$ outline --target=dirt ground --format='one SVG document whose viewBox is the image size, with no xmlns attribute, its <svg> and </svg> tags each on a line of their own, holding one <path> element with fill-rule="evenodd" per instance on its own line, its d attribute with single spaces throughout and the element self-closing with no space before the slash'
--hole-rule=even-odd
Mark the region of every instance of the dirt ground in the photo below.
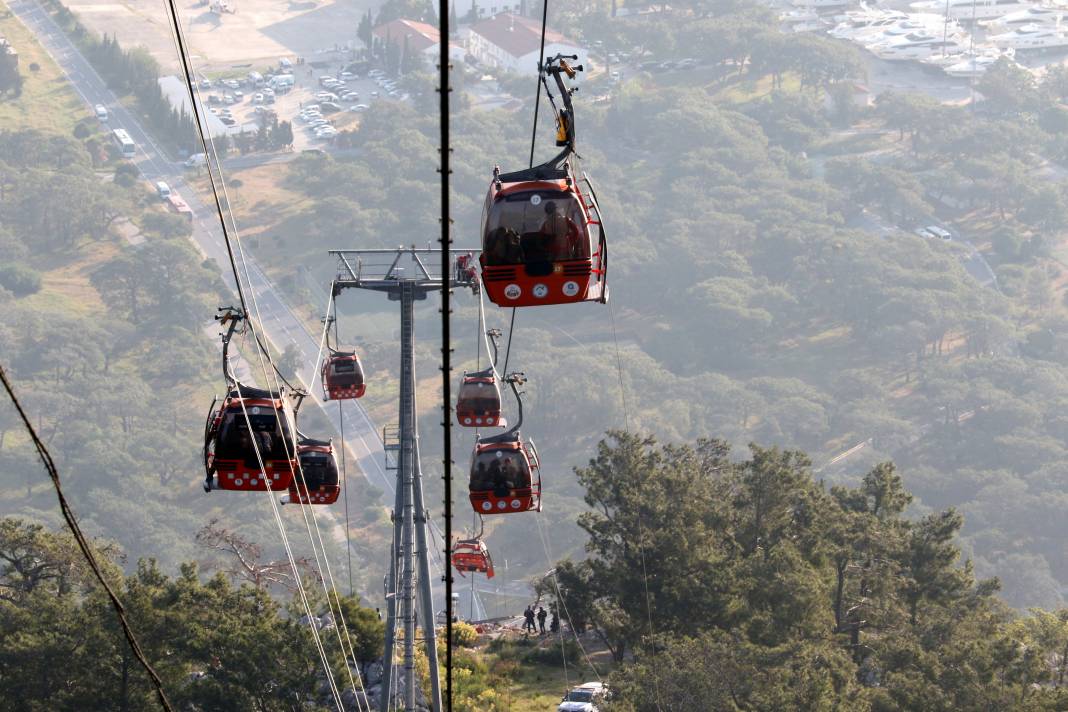
<svg viewBox="0 0 1068 712">
<path fill-rule="evenodd" d="M 178 0 L 177 4 L 193 63 L 198 72 L 262 66 L 276 62 L 279 58 L 301 56 L 311 61 L 336 47 L 359 47 L 363 44 L 355 37 L 360 18 L 368 8 L 377 9 L 382 0 L 299 1 L 283 0 L 232 0 L 236 12 L 219 15 L 210 12 L 206 0 Z M 178 69 L 177 51 L 172 37 L 165 3 L 161 0 L 128 0 L 118 3 L 107 0 L 67 0 L 67 4 L 91 30 L 115 36 L 124 47 L 144 46 L 160 63 L 165 75 Z"/>
</svg>

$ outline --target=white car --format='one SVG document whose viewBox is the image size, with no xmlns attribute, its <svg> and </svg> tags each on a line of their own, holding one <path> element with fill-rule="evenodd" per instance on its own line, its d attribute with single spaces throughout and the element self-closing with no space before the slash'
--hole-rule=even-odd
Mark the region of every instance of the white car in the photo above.
<svg viewBox="0 0 1068 712">
<path fill-rule="evenodd" d="M 354 91 L 347 91 L 341 95 L 340 99 L 344 101 L 351 101 L 358 100 L 359 96 L 358 92 Z"/>
<path fill-rule="evenodd" d="M 573 688 L 566 694 L 557 708 L 557 712 L 598 712 L 597 703 L 604 699 L 607 693 L 607 687 L 601 682 L 589 682 Z"/>
<path fill-rule="evenodd" d="M 253 95 L 252 100 L 253 104 L 262 104 L 264 101 L 264 95 L 261 93 L 257 93 Z"/>
<path fill-rule="evenodd" d="M 97 104 L 94 108 L 95 114 L 99 120 L 103 122 L 107 122 L 108 118 L 108 112 L 106 107 L 101 104 Z"/>
<path fill-rule="evenodd" d="M 326 101 L 335 102 L 338 100 L 338 96 L 336 94 L 329 92 L 318 92 L 316 98 L 321 102 L 328 102 Z"/>
<path fill-rule="evenodd" d="M 340 79 L 345 80 L 351 80 L 357 78 L 356 74 L 347 71 L 343 71 L 340 75 Z"/>
<path fill-rule="evenodd" d="M 355 104 L 357 105 L 350 106 L 349 109 L 350 112 L 355 112 L 357 113 L 365 111 L 369 108 L 367 104 Z"/>
<path fill-rule="evenodd" d="M 914 230 L 913 233 L 921 237 L 928 239 L 934 238 L 934 235 L 927 230 L 929 229 L 921 227 Z"/>
</svg>

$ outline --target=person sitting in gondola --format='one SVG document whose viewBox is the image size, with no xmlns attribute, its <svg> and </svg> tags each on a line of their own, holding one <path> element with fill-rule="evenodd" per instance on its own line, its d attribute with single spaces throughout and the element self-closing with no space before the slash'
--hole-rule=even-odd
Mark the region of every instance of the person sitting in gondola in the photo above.
<svg viewBox="0 0 1068 712">
<path fill-rule="evenodd" d="M 546 201 L 545 207 L 546 219 L 539 230 L 545 241 L 545 247 L 553 260 L 563 260 L 575 258 L 579 240 L 579 230 L 575 222 L 565 215 L 556 201 Z"/>
<path fill-rule="evenodd" d="M 478 462 L 473 473 L 470 484 L 471 491 L 483 491 L 492 488 L 493 484 L 488 474 L 486 466 L 484 462 Z"/>
<path fill-rule="evenodd" d="M 517 484 L 519 472 L 512 458 L 506 456 L 502 468 L 502 477 L 504 488 L 508 490 L 509 492 L 517 487 Z"/>
<path fill-rule="evenodd" d="M 502 226 L 490 233 L 487 243 L 488 262 L 493 265 L 516 264 L 523 262 L 523 251 L 521 247 L 519 234 L 513 230 Z"/>
<path fill-rule="evenodd" d="M 499 459 L 492 462 L 489 469 L 490 479 L 494 496 L 499 497 L 507 497 L 510 492 L 506 475 L 505 470 Z"/>
</svg>

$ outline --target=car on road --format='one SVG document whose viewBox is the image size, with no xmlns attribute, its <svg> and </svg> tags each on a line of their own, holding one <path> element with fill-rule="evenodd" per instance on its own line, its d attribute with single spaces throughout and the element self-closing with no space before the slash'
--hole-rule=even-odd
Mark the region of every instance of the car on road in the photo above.
<svg viewBox="0 0 1068 712">
<path fill-rule="evenodd" d="M 573 688 L 566 693 L 557 708 L 557 712 L 598 712 L 597 703 L 603 700 L 607 694 L 607 687 L 601 682 L 589 682 Z"/>
<path fill-rule="evenodd" d="M 157 194 L 161 200 L 166 200 L 171 194 L 171 190 L 168 184 L 164 181 L 157 181 L 155 184 Z"/>
<path fill-rule="evenodd" d="M 194 167 L 201 166 L 206 164 L 206 154 L 202 153 L 194 153 L 183 163 L 187 167 Z"/>
<path fill-rule="evenodd" d="M 108 122 L 108 112 L 106 107 L 101 104 L 97 104 L 94 108 L 95 114 L 98 119 L 103 122 Z"/>
</svg>

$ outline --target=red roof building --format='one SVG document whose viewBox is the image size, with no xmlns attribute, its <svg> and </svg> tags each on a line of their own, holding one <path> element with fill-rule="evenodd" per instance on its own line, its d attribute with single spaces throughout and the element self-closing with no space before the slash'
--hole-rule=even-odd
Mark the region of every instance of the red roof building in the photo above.
<svg viewBox="0 0 1068 712">
<path fill-rule="evenodd" d="M 503 13 L 472 25 L 468 39 L 468 52 L 483 64 L 522 74 L 537 74 L 541 36 L 540 21 L 509 13 Z M 557 31 L 546 28 L 545 56 L 566 55 L 578 55 L 578 65 L 586 62 L 587 51 Z"/>
</svg>

